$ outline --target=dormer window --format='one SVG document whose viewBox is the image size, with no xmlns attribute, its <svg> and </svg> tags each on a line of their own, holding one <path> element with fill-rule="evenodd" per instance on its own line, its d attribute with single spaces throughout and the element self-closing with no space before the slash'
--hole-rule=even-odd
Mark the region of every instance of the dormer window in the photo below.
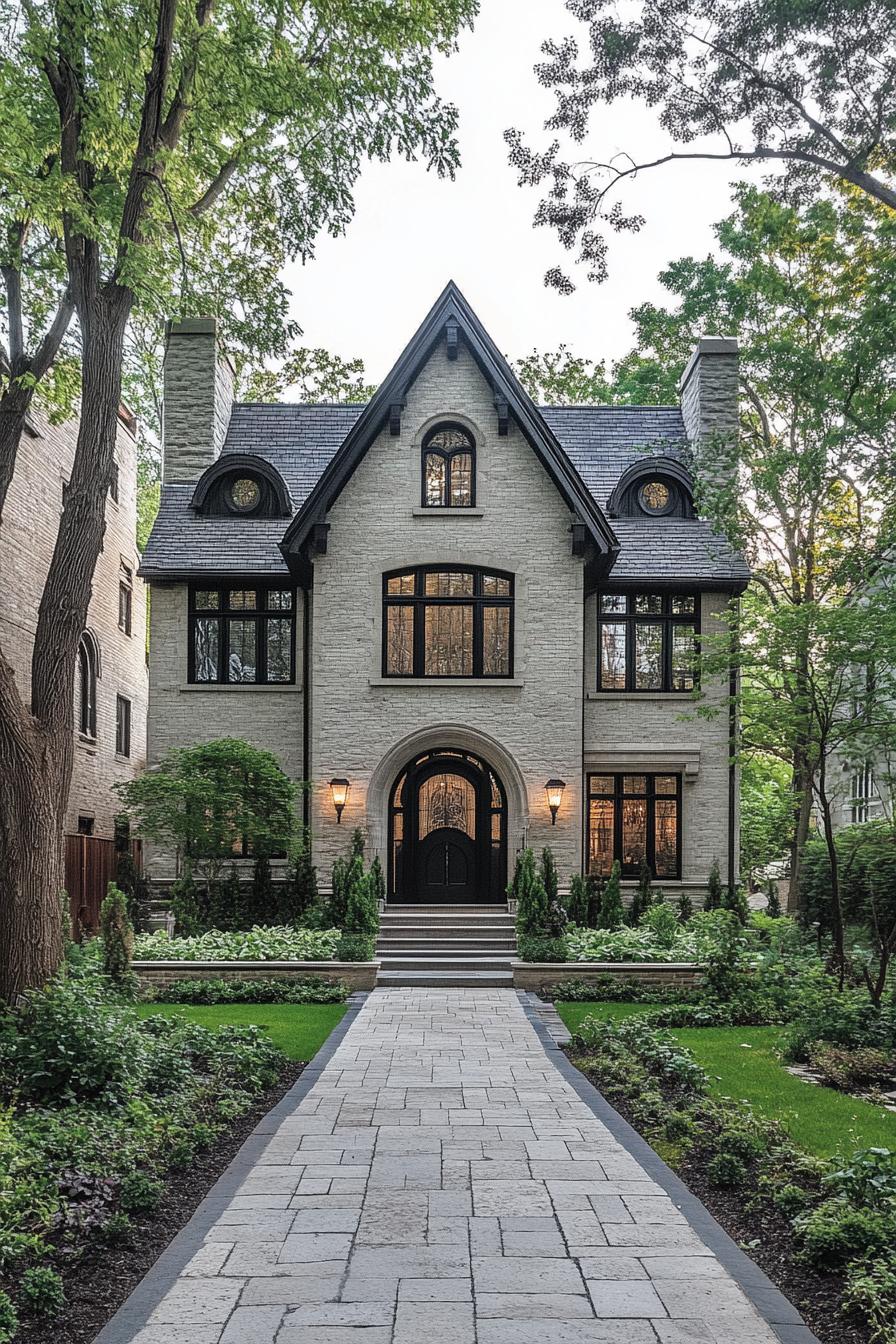
<svg viewBox="0 0 896 1344">
<path fill-rule="evenodd" d="M 257 508 L 261 500 L 261 489 L 257 480 L 251 477 L 239 476 L 230 483 L 228 493 L 228 501 L 233 509 L 240 513 L 250 513 Z"/>
<path fill-rule="evenodd" d="M 427 508 L 466 508 L 475 505 L 475 445 L 471 435 L 463 427 L 453 424 L 442 424 L 431 431 L 424 440 L 422 456 L 422 505 Z"/>
<path fill-rule="evenodd" d="M 674 505 L 675 498 L 669 485 L 660 480 L 649 480 L 640 487 L 638 498 L 639 503 L 644 512 L 653 515 L 662 515 L 668 513 Z"/>
</svg>

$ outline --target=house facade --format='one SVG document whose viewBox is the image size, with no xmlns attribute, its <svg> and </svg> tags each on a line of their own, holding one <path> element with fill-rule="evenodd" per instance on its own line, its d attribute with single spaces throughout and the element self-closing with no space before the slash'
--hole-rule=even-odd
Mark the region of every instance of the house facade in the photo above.
<svg viewBox="0 0 896 1344">
<path fill-rule="evenodd" d="M 576 871 L 607 872 L 616 857 L 632 882 L 644 856 L 668 894 L 703 891 L 713 861 L 732 878 L 736 871 L 736 774 L 730 766 L 729 680 L 699 686 L 699 640 L 716 629 L 749 577 L 745 565 L 694 511 L 687 440 L 737 434 L 737 350 L 731 339 L 704 338 L 684 376 L 680 407 L 535 407 L 456 286 L 445 289 L 368 405 L 233 404 L 232 372 L 217 348 L 213 321 L 202 318 L 171 327 L 165 369 L 162 506 L 139 572 L 152 585 L 148 757 L 151 766 L 172 746 L 236 735 L 273 751 L 292 778 L 307 781 L 306 818 L 322 883 L 358 825 L 386 869 L 390 902 L 498 902 L 519 848 L 552 846 L 564 883 Z M 177 856 L 156 848 L 148 859 L 153 877 L 172 878 Z"/>
<path fill-rule="evenodd" d="M 107 499 L 105 536 L 94 574 L 87 624 L 81 640 L 75 686 L 75 745 L 71 786 L 64 826 L 66 836 L 89 836 L 112 842 L 115 816 L 122 809 L 113 786 L 135 776 L 144 768 L 148 687 L 146 656 L 146 588 L 138 573 L 140 558 L 136 547 L 137 451 L 134 419 L 123 406 L 119 414 L 113 482 Z M 55 546 L 64 495 L 74 459 L 78 429 L 77 418 L 55 425 L 35 408 L 22 437 L 0 529 L 0 643 L 13 666 L 21 695 L 29 700 L 32 652 L 41 596 Z"/>
</svg>

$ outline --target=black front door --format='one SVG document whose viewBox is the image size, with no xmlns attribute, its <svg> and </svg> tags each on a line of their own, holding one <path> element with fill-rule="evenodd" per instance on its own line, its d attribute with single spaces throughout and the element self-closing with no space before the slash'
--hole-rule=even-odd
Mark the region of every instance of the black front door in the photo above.
<svg viewBox="0 0 896 1344">
<path fill-rule="evenodd" d="M 417 851 L 417 889 L 422 902 L 467 902 L 476 898 L 476 848 L 473 839 L 459 829 L 444 827 L 431 832 L 419 843 Z"/>
</svg>

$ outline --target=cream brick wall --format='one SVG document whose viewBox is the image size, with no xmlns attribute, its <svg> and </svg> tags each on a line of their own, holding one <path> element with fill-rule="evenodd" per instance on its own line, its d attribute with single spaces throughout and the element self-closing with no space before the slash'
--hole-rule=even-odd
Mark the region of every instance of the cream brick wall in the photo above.
<svg viewBox="0 0 896 1344">
<path fill-rule="evenodd" d="M 666 770 L 685 773 L 682 791 L 682 883 L 704 886 L 714 859 L 718 861 L 724 882 L 727 878 L 729 730 L 727 682 L 706 683 L 699 701 L 686 694 L 597 693 L 597 646 L 596 595 L 586 601 L 585 718 L 585 771 L 622 770 L 634 759 L 641 770 Z M 726 628 L 720 620 L 729 600 L 727 594 L 704 593 L 701 598 L 701 631 L 719 634 Z M 680 888 L 680 883 L 662 882 L 669 891 Z"/>
<path fill-rule="evenodd" d="M 296 639 L 296 684 L 288 686 L 250 687 L 245 685 L 202 687 L 187 684 L 188 624 L 188 592 L 186 584 L 152 584 L 150 655 L 150 684 L 148 734 L 148 765 L 155 766 L 168 750 L 226 737 L 239 737 L 274 754 L 289 777 L 300 781 L 303 771 L 302 740 L 302 594 L 298 599 Z M 174 855 L 149 843 L 146 848 L 146 868 L 151 877 L 171 877 L 174 873 Z"/>
<path fill-rule="evenodd" d="M 100 648 L 100 675 L 97 682 L 97 735 L 94 743 L 77 736 L 65 832 L 76 832 L 79 816 L 93 817 L 96 836 L 112 837 L 114 814 L 121 809 L 111 786 L 132 777 L 144 767 L 148 681 L 146 663 L 146 589 L 136 574 L 139 561 L 136 545 L 136 440 L 119 424 L 115 457 L 119 473 L 118 502 L 107 499 L 105 537 L 94 575 L 88 622 Z M 70 475 L 77 439 L 76 419 L 55 427 L 37 412 L 33 418 L 37 435 L 23 434 L 0 532 L 0 644 L 13 665 L 20 690 L 26 701 L 30 694 L 30 664 L 40 599 L 55 544 L 62 507 L 63 487 Z M 133 573 L 132 635 L 128 637 L 118 627 L 119 568 L 123 559 Z M 115 756 L 116 697 L 118 693 L 131 700 L 131 758 Z"/>
<path fill-rule="evenodd" d="M 399 437 L 380 434 L 331 511 L 327 556 L 315 559 L 312 654 L 313 664 L 312 767 L 315 858 L 324 877 L 356 824 L 369 827 L 375 848 L 385 849 L 385 796 L 368 799 L 368 784 L 381 759 L 406 737 L 437 725 L 459 725 L 498 743 L 518 764 L 528 801 L 529 829 L 508 835 L 509 858 L 524 841 L 538 847 L 551 842 L 563 877 L 581 865 L 581 806 L 583 565 L 571 555 L 570 512 L 513 421 L 507 437 L 499 437 L 492 393 L 465 348 L 452 363 L 440 344 L 408 393 Z M 514 686 L 486 683 L 381 684 L 382 572 L 421 563 L 465 563 L 513 571 L 516 587 Z M 472 428 L 477 444 L 477 516 L 419 515 L 421 484 L 420 444 L 425 431 L 440 419 L 456 419 Z M 351 790 L 342 825 L 337 827 L 326 783 L 333 775 L 350 778 Z M 544 795 L 544 782 L 555 775 L 568 781 L 557 826 L 552 829 Z M 452 746 L 450 730 L 441 745 Z"/>
</svg>

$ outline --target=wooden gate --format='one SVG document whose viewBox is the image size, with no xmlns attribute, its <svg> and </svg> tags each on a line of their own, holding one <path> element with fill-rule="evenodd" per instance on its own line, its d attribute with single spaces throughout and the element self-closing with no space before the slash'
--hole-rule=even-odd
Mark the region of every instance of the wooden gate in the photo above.
<svg viewBox="0 0 896 1344">
<path fill-rule="evenodd" d="M 73 937 L 79 941 L 84 932 L 98 931 L 100 908 L 109 882 L 114 880 L 118 861 L 118 854 L 114 840 L 78 834 L 65 835 L 65 886 L 68 897 Z M 130 850 L 138 870 L 142 870 L 142 844 L 140 840 L 131 840 Z"/>
</svg>

